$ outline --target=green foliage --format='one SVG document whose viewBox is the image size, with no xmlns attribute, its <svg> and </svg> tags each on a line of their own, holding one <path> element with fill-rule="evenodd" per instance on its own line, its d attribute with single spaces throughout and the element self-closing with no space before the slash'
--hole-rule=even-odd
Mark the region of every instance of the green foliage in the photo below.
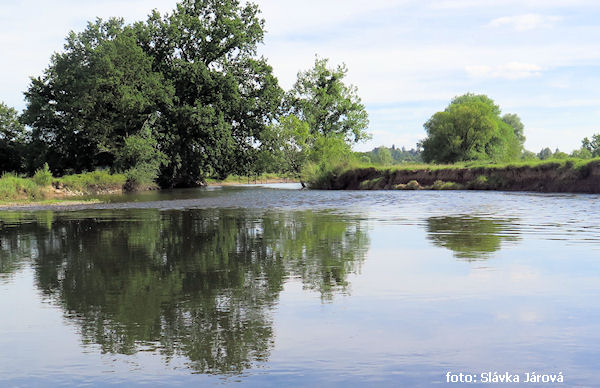
<svg viewBox="0 0 600 388">
<path fill-rule="evenodd" d="M 261 149 L 265 158 L 265 165 L 278 166 L 279 171 L 291 174 L 297 178 L 300 178 L 302 170 L 308 161 L 316 139 L 311 135 L 309 127 L 307 123 L 302 121 L 294 115 L 281 117 L 278 122 L 267 129 L 263 135 L 263 143 Z"/>
<path fill-rule="evenodd" d="M 557 148 L 552 156 L 555 159 L 566 159 L 570 156 L 569 155 L 561 151 Z"/>
<path fill-rule="evenodd" d="M 124 151 L 119 149 L 136 136 L 147 137 L 143 132 L 147 129 L 158 143 L 157 147 L 171 162 L 161 166 L 159 180 L 163 186 L 187 186 L 197 184 L 209 175 L 223 176 L 231 172 L 239 172 L 252 163 L 256 153 L 254 148 L 267 124 L 275 117 L 283 94 L 267 62 L 256 55 L 257 46 L 263 39 L 263 20 L 258 18 L 259 10 L 255 4 L 241 5 L 239 1 L 183 0 L 171 14 L 160 15 L 156 10 L 146 21 L 126 26 L 122 19 L 99 20 L 89 24 L 83 32 L 69 34 L 63 53 L 55 54 L 43 76 L 34 80 L 26 93 L 27 105 L 23 120 L 33 128 L 33 138 L 42 160 L 47 160 L 54 171 L 61 173 L 72 170 L 76 172 L 105 168 L 120 169 Z M 129 165 L 131 177 L 147 181 L 154 175 L 155 164 Z"/>
<path fill-rule="evenodd" d="M 592 157 L 600 157 L 600 134 L 594 134 L 591 140 L 587 137 L 583 139 L 582 144 L 582 149 L 587 149 L 592 155 Z"/>
<path fill-rule="evenodd" d="M 54 179 L 46 163 L 43 168 L 39 169 L 33 177 L 29 178 L 20 177 L 13 173 L 3 173 L 0 179 L 0 201 L 49 201 L 55 198 L 61 198 L 65 195 L 90 194 L 109 192 L 121 189 L 126 182 L 126 177 L 122 174 L 111 174 L 107 171 L 99 171 L 65 176 Z M 50 185 L 66 190 L 66 192 L 55 193 Z"/>
<path fill-rule="evenodd" d="M 20 123 L 18 114 L 16 110 L 0 102 L 0 173 L 13 171 L 16 172 L 23 172 L 25 168 L 25 150 L 27 137 L 24 125 Z"/>
<path fill-rule="evenodd" d="M 445 111 L 434 114 L 424 126 L 427 132 L 428 136 L 421 144 L 423 148 L 423 158 L 426 162 L 447 163 L 454 163 L 459 161 L 480 160 L 509 161 L 517 159 L 521 153 L 522 145 L 515 134 L 515 129 L 500 118 L 500 109 L 491 99 L 483 95 L 465 94 L 454 99 Z"/>
<path fill-rule="evenodd" d="M 36 185 L 44 187 L 45 186 L 50 186 L 53 178 L 49 168 L 48 163 L 45 163 L 44 166 L 36 171 L 32 179 Z"/>
<path fill-rule="evenodd" d="M 502 121 L 511 126 L 513 129 L 515 136 L 522 147 L 526 139 L 524 135 L 524 126 L 517 114 L 508 113 L 502 116 Z"/>
<path fill-rule="evenodd" d="M 11 173 L 3 173 L 0 179 L 0 201 L 16 200 L 23 199 L 42 199 L 44 193 L 41 187 L 36 184 L 32 179 L 23 178 Z"/>
<path fill-rule="evenodd" d="M 152 135 L 148 127 L 138 135 L 131 135 L 125 138 L 124 145 L 116 151 L 115 169 L 125 173 L 127 180 L 125 188 L 130 191 L 138 189 L 142 187 L 150 187 L 155 186 L 155 181 L 158 176 L 160 167 L 168 162 L 167 156 L 156 148 L 158 144 L 156 140 Z"/>
<path fill-rule="evenodd" d="M 550 148 L 547 147 L 543 149 L 538 153 L 538 158 L 541 160 L 545 160 L 550 159 L 553 155 L 553 154 Z"/>
<path fill-rule="evenodd" d="M 295 114 L 281 117 L 278 123 L 272 126 L 265 133 L 261 149 L 266 164 L 278 166 L 277 172 L 288 173 L 300 180 L 303 185 L 305 180 L 323 171 L 329 170 L 331 166 L 348 161 L 353 157 L 350 146 L 342 135 L 331 134 L 327 135 L 311 132 L 307 123 L 301 121 Z"/>
<path fill-rule="evenodd" d="M 97 170 L 97 171 L 65 176 L 56 179 L 57 183 L 67 189 L 72 191 L 76 191 L 84 193 L 91 193 L 121 189 L 126 182 L 126 176 L 122 174 L 110 174 L 110 172 L 105 170 Z"/>
<path fill-rule="evenodd" d="M 393 159 L 391 151 L 386 147 L 379 147 L 373 150 L 374 155 L 371 159 L 373 163 L 383 165 L 389 165 L 393 164 Z"/>
<path fill-rule="evenodd" d="M 592 152 L 587 148 L 582 148 L 573 151 L 571 155 L 572 158 L 587 159 L 591 159 L 593 156 Z"/>
<path fill-rule="evenodd" d="M 521 160 L 526 161 L 530 161 L 537 160 L 539 159 L 537 154 L 531 151 L 525 150 L 523 150 L 523 152 L 521 156 Z"/>
<path fill-rule="evenodd" d="M 317 57 L 313 68 L 307 71 L 298 73 L 298 80 L 286 96 L 286 105 L 290 111 L 308 124 L 313 135 L 332 136 L 341 136 L 348 142 L 358 142 L 366 139 L 370 136 L 366 132 L 369 122 L 367 113 L 358 95 L 356 87 L 346 85 L 343 80 L 347 74 L 347 68 L 343 64 L 335 68 L 327 68 L 328 60 Z"/>
<path fill-rule="evenodd" d="M 225 177 L 228 173 L 244 173 L 250 170 L 256 156 L 255 144 L 260 141 L 262 133 L 278 111 L 283 93 L 272 73 L 272 69 L 263 58 L 256 55 L 257 46 L 262 42 L 264 21 L 258 17 L 259 11 L 255 4 L 241 4 L 236 0 L 217 1 L 209 0 L 183 0 L 172 13 L 162 16 L 154 11 L 145 25 L 137 24 L 142 45 L 155 60 L 155 67 L 171 82 L 175 89 L 174 105 L 165 113 L 162 149 L 172 162 L 162 170 L 160 181 L 162 186 L 188 186 L 197 184 L 209 176 Z"/>
<path fill-rule="evenodd" d="M 60 174 L 72 170 L 77 172 L 113 166 L 116 151 L 123 143 L 123 138 L 140 131 L 150 116 L 165 109 L 171 103 L 173 91 L 171 84 L 159 73 L 153 70 L 153 59 L 138 44 L 133 27 L 124 25 L 123 19 L 112 19 L 107 21 L 97 20 L 80 33 L 70 32 L 62 52 L 53 55 L 49 66 L 42 77 L 34 79 L 26 94 L 27 108 L 23 115 L 24 122 L 33 128 L 33 141 L 39 145 L 46 161 Z"/>
<path fill-rule="evenodd" d="M 382 146 L 373 149 L 369 152 L 357 152 L 356 155 L 359 160 L 366 164 L 371 164 L 383 166 L 388 166 L 393 164 L 406 163 L 417 163 L 422 162 L 421 154 L 419 150 L 412 149 L 406 150 L 403 146 L 401 149 L 394 146 L 390 148 Z"/>
</svg>

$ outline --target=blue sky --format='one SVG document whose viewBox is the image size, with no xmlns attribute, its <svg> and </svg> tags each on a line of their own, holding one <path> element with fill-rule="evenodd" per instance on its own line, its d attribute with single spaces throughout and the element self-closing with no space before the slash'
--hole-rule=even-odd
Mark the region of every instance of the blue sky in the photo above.
<svg viewBox="0 0 600 388">
<path fill-rule="evenodd" d="M 369 113 L 373 140 L 356 148 L 363 150 L 381 145 L 412 146 L 425 135 L 422 125 L 435 112 L 444 109 L 452 97 L 468 92 L 484 93 L 496 101 L 505 113 L 518 113 L 525 125 L 526 147 L 536 152 L 546 146 L 569 152 L 579 146 L 582 138 L 600 132 L 600 2 L 596 0 L 399 0 L 258 0 L 268 31 L 260 52 L 267 57 L 284 88 L 291 87 L 298 71 L 311 67 L 315 54 L 330 59 L 332 64 L 345 62 L 349 68 L 348 81 L 357 86 Z M 31 76 L 40 75 L 48 63 L 51 53 L 60 50 L 68 30 L 81 30 L 87 21 L 97 17 L 122 16 L 131 21 L 143 19 L 154 7 L 164 12 L 174 8 L 175 0 L 84 1 L 64 0 L 47 1 L 24 0 L 0 4 L 0 100 L 19 109 L 24 108 L 23 95 Z"/>
</svg>

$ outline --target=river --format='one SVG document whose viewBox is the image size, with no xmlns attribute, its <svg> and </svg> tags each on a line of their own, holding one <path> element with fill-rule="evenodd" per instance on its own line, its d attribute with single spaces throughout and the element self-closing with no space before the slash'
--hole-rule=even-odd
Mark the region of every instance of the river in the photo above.
<svg viewBox="0 0 600 388">
<path fill-rule="evenodd" d="M 237 386 L 445 386 L 449 374 L 472 374 L 479 384 L 485 372 L 562 376 L 567 386 L 596 386 L 600 380 L 600 196 L 458 191 L 308 191 L 291 184 L 153 192 L 106 198 L 104 204 L 0 212 L 0 387 L 116 386 L 198 386 L 231 384 Z"/>
</svg>

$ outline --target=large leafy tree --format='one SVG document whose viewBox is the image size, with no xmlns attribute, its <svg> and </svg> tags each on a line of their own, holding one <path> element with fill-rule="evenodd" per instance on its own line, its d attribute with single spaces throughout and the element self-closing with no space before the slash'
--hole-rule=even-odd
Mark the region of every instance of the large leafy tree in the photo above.
<svg viewBox="0 0 600 388">
<path fill-rule="evenodd" d="M 10 171 L 19 172 L 24 169 L 24 152 L 27 136 L 24 126 L 20 123 L 18 113 L 15 109 L 8 106 L 0 101 L 0 173 Z"/>
<path fill-rule="evenodd" d="M 256 55 L 257 45 L 262 42 L 264 21 L 258 17 L 259 11 L 256 5 L 248 4 L 241 6 L 237 0 L 183 0 L 172 14 L 162 16 L 155 11 L 145 24 L 136 25 L 142 47 L 154 58 L 154 68 L 170 80 L 175 89 L 174 105 L 164 118 L 165 151 L 172 161 L 162 172 L 162 185 L 192 185 L 208 175 L 222 176 L 234 172 L 241 172 L 249 165 L 256 154 L 254 147 L 259 140 L 263 131 L 277 113 L 283 93 L 266 60 Z"/>
<path fill-rule="evenodd" d="M 290 111 L 303 121 L 307 122 L 312 133 L 327 136 L 342 136 L 349 142 L 356 142 L 369 138 L 366 130 L 369 124 L 367 112 L 359 97 L 355 86 L 345 84 L 344 79 L 348 73 L 345 65 L 340 65 L 335 68 L 329 68 L 327 59 L 316 58 L 313 69 L 299 73 L 297 81 L 286 97 L 286 104 Z"/>
<path fill-rule="evenodd" d="M 69 35 L 64 51 L 52 57 L 51 64 L 42 77 L 34 79 L 26 95 L 28 106 L 24 116 L 25 122 L 33 127 L 34 140 L 40 145 L 53 170 L 63 173 L 68 167 L 78 171 L 102 167 L 137 168 L 133 166 L 115 166 L 120 149 L 127 144 L 126 139 L 146 139 L 146 144 L 155 145 L 156 151 L 167 156 L 168 162 L 162 165 L 159 179 L 162 186 L 189 186 L 200 182 L 209 174 L 224 175 L 238 170 L 250 163 L 262 132 L 276 114 L 283 94 L 265 59 L 257 57 L 256 48 L 263 38 L 263 20 L 258 17 L 259 11 L 255 4 L 242 5 L 236 0 L 183 0 L 171 14 L 160 15 L 155 10 L 146 21 L 129 26 L 120 19 L 90 23 L 83 33 Z"/>
<path fill-rule="evenodd" d="M 25 94 L 28 104 L 23 116 L 25 123 L 33 127 L 33 138 L 35 143 L 42 144 L 45 158 L 58 173 L 69 169 L 80 171 L 113 166 L 116 151 L 122 146 L 126 137 L 142 130 L 144 124 L 152 115 L 167 110 L 172 98 L 172 87 L 160 74 L 152 69 L 153 59 L 138 45 L 133 28 L 124 25 L 122 19 L 112 19 L 105 21 L 98 19 L 80 33 L 71 33 L 68 37 L 62 53 L 54 54 L 43 76 L 32 80 L 31 86 Z"/>
<path fill-rule="evenodd" d="M 433 115 L 424 125 L 428 136 L 421 144 L 423 151 L 422 157 L 426 162 L 449 163 L 472 160 L 512 160 L 518 158 L 522 150 L 522 143 L 515 133 L 515 129 L 500 117 L 500 109 L 493 101 L 484 95 L 477 95 L 469 93 L 455 98 L 446 109 Z"/>
</svg>

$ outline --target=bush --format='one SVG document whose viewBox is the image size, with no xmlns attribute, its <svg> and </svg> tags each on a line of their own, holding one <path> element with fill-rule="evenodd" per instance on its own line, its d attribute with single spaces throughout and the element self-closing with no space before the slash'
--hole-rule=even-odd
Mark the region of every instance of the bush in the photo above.
<svg viewBox="0 0 600 388">
<path fill-rule="evenodd" d="M 37 170 L 32 178 L 35 184 L 36 184 L 43 187 L 50 186 L 53 178 L 51 173 L 49 169 L 48 163 L 45 163 L 43 167 L 43 168 Z"/>
<path fill-rule="evenodd" d="M 128 169 L 125 173 L 126 181 L 123 187 L 125 191 L 134 191 L 145 188 L 153 188 L 157 187 L 155 180 L 157 176 L 156 170 L 154 166 L 147 164 L 142 164 L 132 168 Z"/>
</svg>

